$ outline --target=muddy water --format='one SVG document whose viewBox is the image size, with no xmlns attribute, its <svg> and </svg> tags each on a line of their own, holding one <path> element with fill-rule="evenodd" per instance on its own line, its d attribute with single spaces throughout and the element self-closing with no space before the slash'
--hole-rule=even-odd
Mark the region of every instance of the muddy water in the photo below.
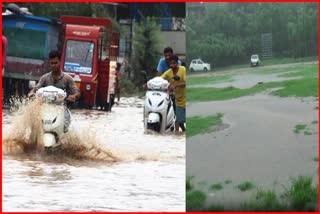
<svg viewBox="0 0 320 214">
<path fill-rule="evenodd" d="M 244 182 L 249 181 L 260 187 L 279 192 L 284 192 L 283 185 L 288 186 L 291 178 L 300 175 L 305 175 L 313 177 L 314 182 L 318 182 L 317 163 L 313 159 L 318 156 L 318 124 L 311 123 L 318 120 L 318 112 L 317 108 L 318 102 L 316 98 L 280 98 L 261 94 L 231 100 L 197 103 L 188 106 L 187 117 L 212 115 L 218 113 L 224 113 L 223 123 L 228 124 L 227 128 L 221 131 L 198 135 L 187 139 L 187 176 L 195 176 L 194 182 L 197 188 L 209 193 L 208 204 L 223 204 L 226 208 L 239 207 L 241 203 L 249 200 L 257 189 L 241 193 L 235 186 Z M 298 124 L 307 124 L 312 135 L 294 134 L 294 127 Z M 224 185 L 223 190 L 213 192 L 209 191 L 209 184 L 222 183 L 227 180 L 231 180 L 232 184 Z"/>
<path fill-rule="evenodd" d="M 112 111 L 108 113 L 94 110 L 72 110 L 73 120 L 70 135 L 65 138 L 65 142 L 70 142 L 60 157 L 48 157 L 36 149 L 16 155 L 9 154 L 3 155 L 3 211 L 10 211 L 185 211 L 185 139 L 184 135 L 167 134 L 163 135 L 144 133 L 142 120 L 143 100 L 136 98 L 123 98 L 119 106 L 115 105 Z M 3 114 L 3 130 L 4 134 L 10 135 L 10 130 L 14 125 L 14 116 L 6 110 Z M 76 146 L 78 142 L 82 146 Z"/>
</svg>

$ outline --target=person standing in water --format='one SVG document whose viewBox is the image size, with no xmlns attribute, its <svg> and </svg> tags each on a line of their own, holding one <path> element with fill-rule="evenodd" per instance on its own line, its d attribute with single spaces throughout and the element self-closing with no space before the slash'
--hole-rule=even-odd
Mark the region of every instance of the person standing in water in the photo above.
<svg viewBox="0 0 320 214">
<path fill-rule="evenodd" d="M 170 86 L 169 90 L 174 90 L 175 94 L 176 114 L 176 118 L 175 129 L 177 133 L 179 131 L 179 127 L 181 128 L 183 132 L 185 131 L 185 127 L 184 123 L 186 122 L 186 114 L 185 110 L 186 104 L 186 70 L 184 66 L 179 66 L 178 61 L 179 61 L 178 56 L 174 55 L 169 58 L 170 69 L 169 69 L 161 75 L 161 78 L 168 80 L 170 82 Z"/>
</svg>

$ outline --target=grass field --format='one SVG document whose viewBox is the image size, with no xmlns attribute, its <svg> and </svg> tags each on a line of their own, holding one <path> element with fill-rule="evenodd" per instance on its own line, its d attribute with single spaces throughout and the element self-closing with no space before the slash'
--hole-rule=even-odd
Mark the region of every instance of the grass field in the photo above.
<svg viewBox="0 0 320 214">
<path fill-rule="evenodd" d="M 220 119 L 224 116 L 221 114 L 214 114 L 216 115 L 205 117 L 198 117 L 200 116 L 192 117 L 188 117 L 187 120 L 188 130 L 186 133 L 188 138 L 189 137 L 202 133 L 204 133 L 208 132 L 211 127 L 218 126 L 222 124 L 222 119 Z"/>
<path fill-rule="evenodd" d="M 190 102 L 213 101 L 218 100 L 226 100 L 240 97 L 245 96 L 253 95 L 257 93 L 262 92 L 268 89 L 277 88 L 282 88 L 271 93 L 274 95 L 282 97 L 294 96 L 299 97 L 307 97 L 311 96 L 316 97 L 318 96 L 318 65 L 308 65 L 302 66 L 300 65 L 290 68 L 291 73 L 285 73 L 288 72 L 288 68 L 280 69 L 276 72 L 279 72 L 279 76 L 286 77 L 301 77 L 300 79 L 288 80 L 281 82 L 270 82 L 262 84 L 258 84 L 250 88 L 245 89 L 241 89 L 233 87 L 221 88 L 210 88 L 206 87 L 200 88 L 187 88 L 187 101 Z M 192 78 L 188 81 L 198 81 L 197 77 Z"/>
</svg>

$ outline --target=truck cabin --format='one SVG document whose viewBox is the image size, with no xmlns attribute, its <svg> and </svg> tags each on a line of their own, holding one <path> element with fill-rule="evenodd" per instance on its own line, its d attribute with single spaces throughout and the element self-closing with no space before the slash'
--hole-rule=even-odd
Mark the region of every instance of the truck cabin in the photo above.
<svg viewBox="0 0 320 214">
<path fill-rule="evenodd" d="M 111 31 L 111 20 L 103 18 L 99 18 L 68 16 L 62 16 L 60 20 L 64 25 L 64 44 L 61 61 L 61 69 L 68 73 L 72 76 L 80 90 L 82 95 L 82 99 L 81 103 L 88 107 L 96 105 L 98 103 L 109 103 L 110 95 L 115 92 L 112 88 L 115 80 L 115 68 L 118 55 L 118 51 L 119 35 Z"/>
<path fill-rule="evenodd" d="M 62 63 L 61 68 L 66 72 L 82 75 L 89 76 L 87 75 L 94 76 L 98 73 L 98 64 L 102 59 L 102 51 L 107 48 L 106 40 L 107 36 L 106 35 L 111 32 L 111 20 L 103 18 L 98 18 L 70 16 L 63 16 L 59 19 L 64 25 L 65 30 L 64 47 L 62 53 Z"/>
<path fill-rule="evenodd" d="M 65 72 L 83 75 L 87 75 L 94 76 L 97 72 L 97 64 L 98 56 L 97 50 L 99 37 L 102 37 L 100 27 L 88 26 L 68 25 L 66 26 L 65 43 L 64 48 L 62 54 L 62 68 Z"/>
</svg>

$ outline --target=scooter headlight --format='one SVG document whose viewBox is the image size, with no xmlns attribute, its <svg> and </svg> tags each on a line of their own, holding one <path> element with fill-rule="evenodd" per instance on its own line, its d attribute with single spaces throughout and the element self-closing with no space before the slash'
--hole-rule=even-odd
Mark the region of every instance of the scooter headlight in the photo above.
<svg viewBox="0 0 320 214">
<path fill-rule="evenodd" d="M 91 90 L 91 85 L 89 84 L 86 85 L 86 89 L 87 91 Z"/>
</svg>

